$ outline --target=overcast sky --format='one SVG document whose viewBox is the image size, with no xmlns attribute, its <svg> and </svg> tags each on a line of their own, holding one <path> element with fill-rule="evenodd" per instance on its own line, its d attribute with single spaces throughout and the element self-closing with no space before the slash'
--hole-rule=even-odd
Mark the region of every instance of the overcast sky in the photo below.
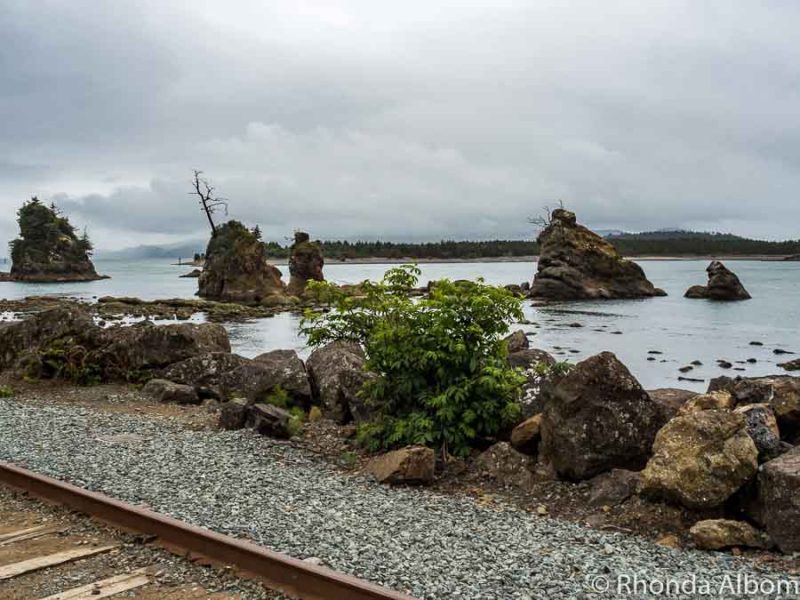
<svg viewBox="0 0 800 600">
<path fill-rule="evenodd" d="M 282 240 L 299 227 L 319 238 L 423 239 L 522 238 L 532 235 L 526 218 L 561 199 L 592 227 L 637 230 L 671 227 L 710 229 L 775 239 L 800 237 L 800 1 L 529 0 L 500 2 L 263 0 L 186 1 L 170 0 L 2 0 L 0 14 L 0 244 L 15 236 L 14 210 L 32 194 L 56 201 L 78 227 L 86 226 L 100 249 L 205 237 L 205 221 L 188 193 L 192 167 L 203 169 L 231 204 L 230 216 L 261 226 L 266 238 Z"/>
</svg>

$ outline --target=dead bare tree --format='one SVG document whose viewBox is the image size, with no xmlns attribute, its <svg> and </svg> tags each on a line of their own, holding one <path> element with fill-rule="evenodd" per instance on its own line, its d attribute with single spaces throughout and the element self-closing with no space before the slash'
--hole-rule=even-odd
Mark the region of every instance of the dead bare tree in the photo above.
<svg viewBox="0 0 800 600">
<path fill-rule="evenodd" d="M 552 221 L 552 214 L 553 210 L 549 206 L 545 205 L 542 210 L 543 214 L 535 217 L 529 217 L 528 222 L 536 227 L 539 233 L 551 225 Z M 559 208 L 564 210 L 564 204 L 563 200 L 559 200 Z"/>
<path fill-rule="evenodd" d="M 212 232 L 212 236 L 216 235 L 217 229 L 212 216 L 220 207 L 224 207 L 225 214 L 228 215 L 228 199 L 216 197 L 214 193 L 215 188 L 209 184 L 208 180 L 202 177 L 203 171 L 197 170 L 193 170 L 194 177 L 192 182 L 193 190 L 189 195 L 197 195 L 202 209 L 206 215 Z"/>
</svg>

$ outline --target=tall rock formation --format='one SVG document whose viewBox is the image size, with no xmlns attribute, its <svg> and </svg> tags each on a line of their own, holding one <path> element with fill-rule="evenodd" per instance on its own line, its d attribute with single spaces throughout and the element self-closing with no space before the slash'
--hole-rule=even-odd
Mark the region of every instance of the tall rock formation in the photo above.
<svg viewBox="0 0 800 600">
<path fill-rule="evenodd" d="M 39 282 L 62 282 L 91 281 L 105 278 L 97 273 L 90 258 L 92 247 L 87 235 L 77 236 L 74 228 L 66 217 L 62 216 L 53 205 L 47 206 L 34 197 L 18 210 L 18 221 L 20 229 L 20 237 L 11 242 L 12 267 L 8 279 L 14 281 Z"/>
<path fill-rule="evenodd" d="M 685 294 L 685 297 L 695 299 L 704 299 L 728 301 L 746 300 L 752 298 L 740 281 L 738 277 L 721 262 L 715 260 L 710 263 L 706 270 L 708 274 L 708 282 L 707 286 L 696 285 L 689 288 Z"/>
<path fill-rule="evenodd" d="M 610 243 L 584 226 L 577 224 L 575 213 L 562 209 L 557 209 L 552 212 L 551 220 L 538 237 L 539 251 L 538 271 L 531 286 L 530 297 L 559 300 L 637 298 L 667 295 L 664 291 L 657 288 L 647 279 L 642 269 L 634 262 L 624 259 Z"/>
<path fill-rule="evenodd" d="M 288 294 L 295 296 L 303 296 L 308 280 L 324 281 L 323 270 L 324 261 L 319 243 L 311 242 L 308 233 L 297 231 L 295 235 L 294 243 L 291 247 L 291 253 L 289 261 L 290 280 L 288 286 Z"/>
<path fill-rule="evenodd" d="M 216 228 L 216 234 L 210 239 L 206 252 L 205 266 L 199 278 L 199 286 L 198 295 L 207 299 L 248 304 L 278 304 L 285 301 L 285 287 L 281 279 L 281 272 L 275 267 L 267 262 L 265 246 L 255 234 L 238 221 L 230 221 Z"/>
</svg>

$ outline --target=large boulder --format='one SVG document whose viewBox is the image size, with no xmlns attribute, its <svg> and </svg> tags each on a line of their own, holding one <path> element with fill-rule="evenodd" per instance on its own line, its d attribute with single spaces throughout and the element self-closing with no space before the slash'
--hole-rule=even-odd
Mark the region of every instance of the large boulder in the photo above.
<svg viewBox="0 0 800 600">
<path fill-rule="evenodd" d="M 781 456 L 762 465 L 758 480 L 758 492 L 759 516 L 771 538 L 783 552 L 787 553 L 800 551 L 800 493 L 800 447 L 796 447 Z"/>
<path fill-rule="evenodd" d="M 200 404 L 200 399 L 194 387 L 182 384 L 178 384 L 168 380 L 160 379 L 152 379 L 142 388 L 142 393 L 158 402 L 187 405 Z"/>
<path fill-rule="evenodd" d="M 686 298 L 728 301 L 744 300 L 752 298 L 740 281 L 738 277 L 732 272 L 720 261 L 712 261 L 706 270 L 708 274 L 708 284 L 704 286 L 699 285 L 690 287 L 685 294 Z"/>
<path fill-rule="evenodd" d="M 303 295 L 309 280 L 324 281 L 323 271 L 324 261 L 319 243 L 310 241 L 309 233 L 297 231 L 294 236 L 294 242 L 291 247 L 289 262 L 290 280 L 287 289 L 288 294 L 299 297 Z"/>
<path fill-rule="evenodd" d="M 235 368 L 222 374 L 219 379 L 219 388 L 222 399 L 242 397 L 254 402 L 273 404 L 282 407 L 297 406 L 308 410 L 311 404 L 311 388 L 303 363 L 293 350 L 277 350 L 259 356 L 242 364 Z"/>
<path fill-rule="evenodd" d="M 43 311 L 35 314 L 22 321 L 7 324 L 3 329 L 0 338 L 0 371 L 12 367 L 26 354 L 45 348 L 54 341 L 71 337 L 83 338 L 88 335 L 95 335 L 100 333 L 99 328 L 95 325 L 91 316 L 87 310 L 79 306 L 72 307 L 61 307 Z"/>
<path fill-rule="evenodd" d="M 126 378 L 129 372 L 162 368 L 198 355 L 214 352 L 230 352 L 230 344 L 227 332 L 223 326 L 215 323 L 155 325 L 147 321 L 128 327 L 113 327 L 103 331 L 103 344 L 96 352 L 94 358 L 109 378 Z"/>
<path fill-rule="evenodd" d="M 541 428 L 540 456 L 555 469 L 560 476 L 572 480 L 584 480 L 613 468 L 640 469 L 649 457 L 652 444 L 661 423 L 661 410 L 650 398 L 647 393 L 613 353 L 604 352 L 580 362 L 546 397 Z"/>
<path fill-rule="evenodd" d="M 427 484 L 433 481 L 435 466 L 435 457 L 432 449 L 422 446 L 410 446 L 398 450 L 392 451 L 374 458 L 367 464 L 366 471 L 374 476 L 376 480 L 382 483 L 399 484 Z"/>
<path fill-rule="evenodd" d="M 220 388 L 220 381 L 225 374 L 251 362 L 250 359 L 228 352 L 210 352 L 195 356 L 173 364 L 166 368 L 163 374 L 163 378 L 179 383 L 193 386 L 201 397 L 219 399 L 223 397 Z"/>
<path fill-rule="evenodd" d="M 253 361 L 266 367 L 272 374 L 275 387 L 280 386 L 293 400 L 295 404 L 306 407 L 310 406 L 312 398 L 311 387 L 305 365 L 294 350 L 276 350 L 256 356 Z"/>
<path fill-rule="evenodd" d="M 353 372 L 363 373 L 365 361 L 363 350 L 355 343 L 336 341 L 314 350 L 308 359 L 306 365 L 314 397 L 326 416 L 340 423 L 345 423 L 353 418 L 350 401 L 358 392 L 365 379 Z"/>
<path fill-rule="evenodd" d="M 718 550 L 733 547 L 745 547 L 763 549 L 769 549 L 772 545 L 769 536 L 745 522 L 726 519 L 710 519 L 697 522 L 689 530 L 690 537 L 698 548 L 706 550 Z"/>
<path fill-rule="evenodd" d="M 530 297 L 559 300 L 632 298 L 640 298 L 665 295 L 664 291 L 654 287 L 637 264 L 623 258 L 608 241 L 578 223 L 575 214 L 563 209 L 558 209 L 553 212 L 549 223 L 538 236 L 539 252 L 538 270 L 530 290 Z"/>
<path fill-rule="evenodd" d="M 658 432 L 653 447 L 653 454 L 642 474 L 641 491 L 645 494 L 666 498 L 692 508 L 702 509 L 716 507 L 724 502 L 756 473 L 758 466 L 758 450 L 747 432 L 746 421 L 744 415 L 715 409 L 688 413 L 674 418 Z"/>
<path fill-rule="evenodd" d="M 198 280 L 199 287 L 198 295 L 207 299 L 256 305 L 261 304 L 270 305 L 285 302 L 285 287 L 281 279 L 281 273 L 277 268 L 267 262 L 266 247 L 256 234 L 237 221 L 230 221 L 218 227 L 208 244 L 204 268 Z"/>
</svg>

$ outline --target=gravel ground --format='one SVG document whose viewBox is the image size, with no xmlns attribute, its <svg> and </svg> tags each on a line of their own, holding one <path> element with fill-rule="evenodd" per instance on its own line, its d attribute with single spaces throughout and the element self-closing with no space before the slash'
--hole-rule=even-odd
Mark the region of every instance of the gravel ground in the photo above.
<svg viewBox="0 0 800 600">
<path fill-rule="evenodd" d="M 439 495 L 423 489 L 384 487 L 357 476 L 343 474 L 290 444 L 261 437 L 249 431 L 229 432 L 192 431 L 163 419 L 94 412 L 86 408 L 33 406 L 0 399 L 0 458 L 52 476 L 228 534 L 248 537 L 273 549 L 300 558 L 316 557 L 332 568 L 402 590 L 421 598 L 492 599 L 626 597 L 635 578 L 651 592 L 661 585 L 709 585 L 717 597 L 745 597 L 736 593 L 743 578 L 758 582 L 762 590 L 785 578 L 732 555 L 669 549 L 632 536 L 594 531 L 575 524 L 537 516 L 509 506 L 485 508 L 468 498 Z M 684 594 L 674 593 L 669 597 L 692 597 L 698 590 L 684 587 Z"/>
</svg>

